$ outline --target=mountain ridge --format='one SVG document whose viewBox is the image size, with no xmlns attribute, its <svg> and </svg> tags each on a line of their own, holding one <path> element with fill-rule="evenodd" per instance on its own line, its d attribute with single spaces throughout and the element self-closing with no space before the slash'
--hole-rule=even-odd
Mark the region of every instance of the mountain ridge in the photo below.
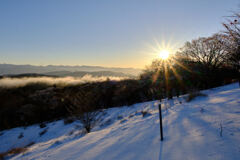
<svg viewBox="0 0 240 160">
<path fill-rule="evenodd" d="M 78 66 L 58 65 L 37 66 L 33 65 L 24 65 L 6 64 L 0 64 L 0 75 L 18 74 L 33 73 L 44 74 L 50 72 L 66 71 L 73 72 L 80 72 L 78 71 L 87 72 L 99 72 L 101 71 L 120 72 L 124 74 L 136 76 L 139 75 L 142 71 L 141 69 L 133 68 L 128 68 L 112 67 L 92 66 L 88 66 L 84 65 Z"/>
</svg>

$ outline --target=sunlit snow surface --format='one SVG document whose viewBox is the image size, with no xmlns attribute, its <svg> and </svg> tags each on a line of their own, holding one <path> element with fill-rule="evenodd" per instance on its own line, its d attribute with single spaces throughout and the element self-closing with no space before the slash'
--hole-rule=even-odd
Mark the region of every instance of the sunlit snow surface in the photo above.
<svg viewBox="0 0 240 160">
<path fill-rule="evenodd" d="M 240 89 L 237 83 L 213 89 L 202 92 L 208 95 L 207 97 L 199 97 L 189 103 L 185 102 L 184 97 L 176 98 L 170 101 L 165 100 L 161 103 L 163 108 L 164 142 L 160 141 L 158 107 L 159 101 L 141 103 L 126 107 L 108 109 L 99 125 L 95 127 L 91 133 L 84 135 L 82 129 L 80 122 L 75 122 L 71 124 L 64 125 L 63 121 L 58 121 L 47 124 L 47 127 L 43 129 L 36 125 L 25 128 L 17 128 L 1 132 L 0 141 L 0 153 L 15 147 L 24 146 L 32 142 L 36 142 L 24 153 L 9 158 L 12 159 L 54 159 L 58 160 L 61 159 L 72 160 L 76 159 L 83 160 L 156 160 L 207 160 L 235 160 L 240 159 Z M 144 118 L 141 113 L 142 110 L 150 112 Z M 39 133 L 47 128 L 49 130 L 40 137 Z M 220 135 L 220 126 L 222 126 L 222 138 Z M 23 138 L 18 139 L 18 136 L 23 133 Z"/>
</svg>

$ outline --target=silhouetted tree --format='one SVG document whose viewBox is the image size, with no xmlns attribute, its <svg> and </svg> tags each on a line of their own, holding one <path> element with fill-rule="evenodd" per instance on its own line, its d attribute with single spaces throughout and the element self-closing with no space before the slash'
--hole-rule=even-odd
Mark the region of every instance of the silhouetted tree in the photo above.
<svg viewBox="0 0 240 160">
<path fill-rule="evenodd" d="M 240 72 L 240 13 L 235 13 L 227 19 L 227 22 L 223 23 L 224 28 L 225 26 L 225 31 L 223 32 L 225 36 L 225 46 L 229 54 L 228 55 L 228 63 L 235 69 L 239 72 Z"/>
<path fill-rule="evenodd" d="M 98 121 L 100 117 L 98 106 L 99 96 L 98 92 L 96 91 L 97 87 L 97 86 L 93 88 L 90 89 L 91 85 L 87 85 L 83 87 L 85 88 L 81 88 L 81 90 L 75 91 L 73 89 L 73 91 L 69 93 L 65 93 L 67 94 L 66 99 L 67 99 L 69 103 L 67 103 L 67 109 L 68 111 L 72 116 L 77 118 L 82 122 L 83 126 L 87 132 L 88 133 L 90 132 L 93 127 Z"/>
<path fill-rule="evenodd" d="M 225 62 L 226 64 L 226 58 L 227 52 L 225 49 L 224 45 L 224 40 L 221 34 L 216 34 L 208 38 L 203 37 L 193 40 L 190 42 L 186 42 L 185 44 L 180 50 L 180 51 L 176 53 L 189 60 L 189 61 L 196 62 L 203 65 L 207 69 L 215 69 L 221 67 Z"/>
</svg>

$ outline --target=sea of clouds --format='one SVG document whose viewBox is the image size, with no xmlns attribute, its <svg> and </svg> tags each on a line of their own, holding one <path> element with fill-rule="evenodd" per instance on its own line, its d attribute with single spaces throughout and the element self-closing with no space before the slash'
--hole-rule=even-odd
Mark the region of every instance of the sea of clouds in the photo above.
<svg viewBox="0 0 240 160">
<path fill-rule="evenodd" d="M 126 79 L 129 79 L 126 77 L 104 77 L 106 76 L 98 77 L 94 77 L 90 75 L 86 75 L 82 77 L 42 77 L 33 77 L 15 78 L 8 78 L 8 77 L 0 79 L 0 87 L 10 88 L 15 87 L 21 87 L 31 83 L 45 83 L 51 85 L 57 84 L 64 85 L 72 85 L 85 83 L 90 82 L 102 82 L 107 80 L 118 81 Z"/>
</svg>

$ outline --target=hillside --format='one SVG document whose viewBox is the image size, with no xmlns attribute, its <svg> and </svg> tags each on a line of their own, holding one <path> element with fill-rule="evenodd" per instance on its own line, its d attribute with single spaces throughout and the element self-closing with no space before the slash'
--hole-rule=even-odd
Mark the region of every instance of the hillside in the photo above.
<svg viewBox="0 0 240 160">
<path fill-rule="evenodd" d="M 22 127 L 0 132 L 0 152 L 4 152 L 12 148 L 21 147 L 31 144 L 24 153 L 17 155 L 7 157 L 10 159 L 66 159 L 92 160 L 142 160 L 153 159 L 176 160 L 180 159 L 189 160 L 217 159 L 218 160 L 233 160 L 240 159 L 240 89 L 236 83 L 225 86 L 203 91 L 203 93 L 209 95 L 206 97 L 198 97 L 189 103 L 185 102 L 185 96 L 168 101 L 166 99 L 161 102 L 163 107 L 164 142 L 160 142 L 158 108 L 159 101 L 146 102 L 124 107 L 108 109 L 104 111 L 104 118 L 93 129 L 92 133 L 86 134 L 83 132 L 81 123 L 76 121 L 70 124 L 64 124 L 63 120 L 56 121 L 42 126 L 35 125 L 24 128 Z M 142 115 L 145 110 L 147 114 Z"/>
</svg>

